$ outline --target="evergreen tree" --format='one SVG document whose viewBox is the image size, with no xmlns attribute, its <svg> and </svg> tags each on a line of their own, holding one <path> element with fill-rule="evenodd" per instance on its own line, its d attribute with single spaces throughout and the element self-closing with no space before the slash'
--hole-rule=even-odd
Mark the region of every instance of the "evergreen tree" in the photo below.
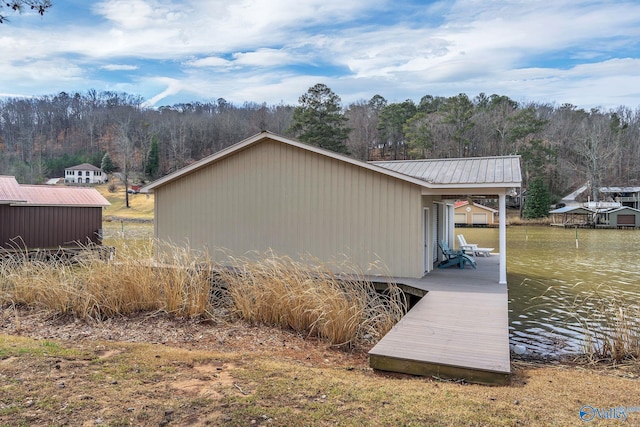
<svg viewBox="0 0 640 427">
<path fill-rule="evenodd" d="M 114 170 L 114 166 L 110 156 L 108 152 L 105 152 L 105 153 L 102 158 L 101 163 L 101 169 L 106 173 L 110 173 Z"/>
<path fill-rule="evenodd" d="M 406 137 L 404 129 L 404 124 L 412 117 L 416 114 L 416 106 L 412 100 L 407 100 L 401 103 L 395 103 L 389 104 L 382 109 L 379 116 L 379 122 L 377 128 L 381 142 L 383 142 L 383 147 L 388 146 L 392 153 L 392 160 L 403 159 L 407 157 Z"/>
<path fill-rule="evenodd" d="M 296 107 L 293 113 L 292 124 L 289 131 L 297 135 L 301 141 L 323 148 L 345 154 L 349 154 L 346 143 L 350 129 L 346 125 L 347 119 L 343 113 L 340 105 L 341 99 L 326 85 L 318 83 L 309 89 L 307 93 L 303 94 L 299 99 L 300 106 Z"/>
<path fill-rule="evenodd" d="M 544 183 L 543 179 L 540 177 L 536 177 L 531 182 L 528 188 L 524 206 L 523 216 L 527 219 L 532 219 L 548 217 L 550 206 L 550 196 L 547 188 Z"/>
<path fill-rule="evenodd" d="M 147 156 L 145 168 L 145 173 L 149 178 L 154 179 L 156 178 L 159 170 L 159 151 L 158 140 L 155 135 L 152 139 L 151 144 L 148 151 Z"/>
</svg>

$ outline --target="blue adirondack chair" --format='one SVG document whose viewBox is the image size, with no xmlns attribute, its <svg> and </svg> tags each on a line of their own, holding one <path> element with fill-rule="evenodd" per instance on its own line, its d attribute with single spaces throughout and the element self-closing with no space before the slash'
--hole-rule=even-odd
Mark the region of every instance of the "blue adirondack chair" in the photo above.
<svg viewBox="0 0 640 427">
<path fill-rule="evenodd" d="M 450 248 L 445 240 L 442 240 L 439 245 L 442 252 L 446 259 L 439 264 L 439 268 L 445 268 L 456 265 L 460 268 L 464 269 L 467 263 L 471 265 L 475 270 L 476 266 L 476 261 L 470 256 L 466 254 L 461 250 L 454 250 Z"/>
</svg>

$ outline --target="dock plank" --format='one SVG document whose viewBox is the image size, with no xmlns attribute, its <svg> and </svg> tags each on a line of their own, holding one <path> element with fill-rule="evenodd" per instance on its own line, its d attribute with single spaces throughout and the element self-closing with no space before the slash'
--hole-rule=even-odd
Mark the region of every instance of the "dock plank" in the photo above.
<svg viewBox="0 0 640 427">
<path fill-rule="evenodd" d="M 478 270 L 463 270 L 452 268 L 433 271 L 422 279 L 397 279 L 398 282 L 429 292 L 372 348 L 369 353 L 371 366 L 378 369 L 422 375 L 445 375 L 477 382 L 490 383 L 504 383 L 510 372 L 510 362 L 508 328 L 508 298 L 506 285 L 498 285 L 498 256 L 478 260 Z"/>
</svg>

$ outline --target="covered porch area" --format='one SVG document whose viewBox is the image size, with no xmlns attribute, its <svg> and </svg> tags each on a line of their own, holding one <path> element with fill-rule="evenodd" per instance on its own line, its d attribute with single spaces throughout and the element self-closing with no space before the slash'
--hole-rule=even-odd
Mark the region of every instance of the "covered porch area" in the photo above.
<svg viewBox="0 0 640 427">
<path fill-rule="evenodd" d="M 492 258 L 495 264 L 495 273 L 494 280 L 499 284 L 506 286 L 507 282 L 506 255 L 507 255 L 506 242 L 506 226 L 507 222 L 506 207 L 506 196 L 509 188 L 494 189 L 475 188 L 475 189 L 463 189 L 456 191 L 452 191 L 436 190 L 436 198 L 439 194 L 441 200 L 437 203 L 440 207 L 440 211 L 438 216 L 442 216 L 445 220 L 440 220 L 436 219 L 436 230 L 433 237 L 433 246 L 435 251 L 439 251 L 433 261 L 435 267 L 441 259 L 441 252 L 438 248 L 439 240 L 445 240 L 451 249 L 458 246 L 456 237 L 455 220 L 455 202 L 462 199 L 498 199 L 498 222 L 499 238 L 497 252 Z M 432 270 L 426 270 L 426 275 L 422 280 L 429 280 L 434 277 L 434 273 L 439 269 L 435 268 Z"/>
</svg>

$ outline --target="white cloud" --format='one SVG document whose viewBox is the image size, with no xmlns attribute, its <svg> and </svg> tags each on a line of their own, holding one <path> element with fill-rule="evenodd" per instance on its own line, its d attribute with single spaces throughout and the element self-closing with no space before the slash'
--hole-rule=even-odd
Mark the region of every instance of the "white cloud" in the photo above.
<svg viewBox="0 0 640 427">
<path fill-rule="evenodd" d="M 295 58 L 289 53 L 283 50 L 273 49 L 257 49 L 256 51 L 248 52 L 238 52 L 233 55 L 235 64 L 245 66 L 275 67 L 294 64 L 296 63 L 303 62 L 303 58 L 299 57 Z"/>
<path fill-rule="evenodd" d="M 162 100 L 169 96 L 174 95 L 181 92 L 186 87 L 183 83 L 177 80 L 171 79 L 159 79 L 159 83 L 163 83 L 166 84 L 166 88 L 149 99 L 144 103 L 147 106 L 154 106 L 161 103 Z"/>
<path fill-rule="evenodd" d="M 97 3 L 94 7 L 94 11 L 98 14 L 103 16 L 107 20 L 112 22 L 117 27 L 129 30 L 137 30 L 161 25 L 165 25 L 169 22 L 177 22 L 180 18 L 184 16 L 180 11 L 179 5 L 167 5 L 166 2 L 137 0 L 111 0 Z"/>
<path fill-rule="evenodd" d="M 0 83 L 0 92 L 13 93 L 16 87 L 28 95 L 89 88 L 122 88 L 149 98 L 154 103 L 191 95 L 192 100 L 222 97 L 232 102 L 255 101 L 296 103 L 298 97 L 317 81 L 326 83 L 347 102 L 380 94 L 391 100 L 418 99 L 426 93 L 445 96 L 466 92 L 471 96 L 481 92 L 505 94 L 516 99 L 524 97 L 579 104 L 608 99 L 638 104 L 629 88 L 638 87 L 638 41 L 640 37 L 640 5 L 635 2 L 595 2 L 588 0 L 562 0 L 542 5 L 538 2 L 461 0 L 423 5 L 418 1 L 401 5 L 390 0 L 305 0 L 209 0 L 113 0 L 97 2 L 91 9 L 96 16 L 77 21 L 74 26 L 48 27 L 35 23 L 32 28 L 18 27 L 0 37 L 3 53 L 0 59 L 0 72 L 7 83 Z M 101 76 L 88 77 L 97 69 L 112 71 Z M 127 78 L 120 81 L 97 79 L 114 79 L 122 70 Z"/>
<path fill-rule="evenodd" d="M 186 65 L 199 68 L 205 67 L 218 68 L 216 67 L 228 68 L 232 66 L 232 62 L 228 60 L 219 57 L 212 56 L 208 57 L 186 61 Z"/>
<path fill-rule="evenodd" d="M 131 71 L 135 70 L 139 68 L 138 66 L 122 64 L 109 64 L 99 67 L 101 68 L 110 71 Z"/>
</svg>

